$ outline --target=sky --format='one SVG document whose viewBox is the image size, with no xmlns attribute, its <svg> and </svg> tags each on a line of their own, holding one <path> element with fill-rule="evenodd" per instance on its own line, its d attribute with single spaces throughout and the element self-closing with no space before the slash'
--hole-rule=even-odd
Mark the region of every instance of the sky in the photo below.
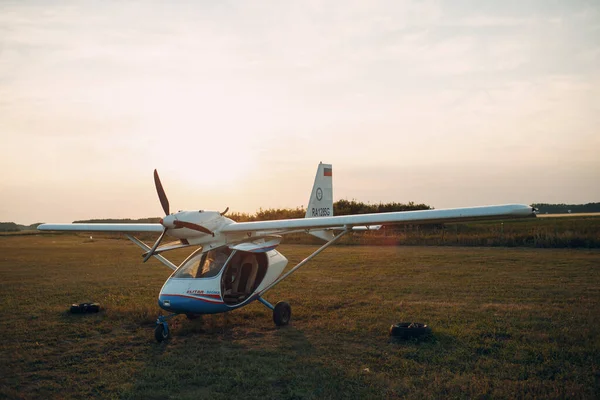
<svg viewBox="0 0 600 400">
<path fill-rule="evenodd" d="M 541 1 L 396 0 L 392 1 L 0 1 L 0 220 L 20 223 L 61 222 L 92 218 L 137 218 L 163 215 L 151 175 L 157 167 L 173 210 L 196 209 L 254 212 L 261 208 L 306 206 L 318 162 L 333 163 L 334 200 L 345 199 L 374 203 L 412 201 L 442 208 L 510 203 L 583 203 L 600 201 L 600 4 L 597 0 Z"/>
</svg>

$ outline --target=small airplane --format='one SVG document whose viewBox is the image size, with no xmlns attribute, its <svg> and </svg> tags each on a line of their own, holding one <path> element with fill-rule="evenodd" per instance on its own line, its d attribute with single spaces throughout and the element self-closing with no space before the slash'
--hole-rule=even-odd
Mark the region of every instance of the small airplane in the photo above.
<svg viewBox="0 0 600 400">
<path fill-rule="evenodd" d="M 535 217 L 535 210 L 532 206 L 516 204 L 463 208 L 333 216 L 332 164 L 319 163 L 317 172 L 304 219 L 288 219 L 254 222 L 236 222 L 225 216 L 228 208 L 224 212 L 202 210 L 170 212 L 169 202 L 156 170 L 154 174 L 155 185 L 165 216 L 157 223 L 104 223 L 42 224 L 37 229 L 45 231 L 114 232 L 126 233 L 127 238 L 143 249 L 143 263 L 153 257 L 174 271 L 164 284 L 158 296 L 158 306 L 171 313 L 166 316 L 159 316 L 156 322 L 155 337 L 159 343 L 170 336 L 168 320 L 176 315 L 184 314 L 191 318 L 197 315 L 227 312 L 247 305 L 257 300 L 272 311 L 274 323 L 278 326 L 286 326 L 291 320 L 291 306 L 282 300 L 274 306 L 264 298 L 265 293 L 303 266 L 324 250 L 350 232 L 377 229 L 384 225 L 459 222 L 510 218 Z M 276 250 L 284 235 L 303 231 L 326 241 L 322 246 L 284 274 L 288 260 Z M 178 267 L 163 256 L 164 252 L 192 246 L 198 246 Z M 134 232 L 152 232 L 161 234 L 152 247 L 133 236 Z M 161 246 L 161 242 L 167 234 L 179 240 Z"/>
</svg>

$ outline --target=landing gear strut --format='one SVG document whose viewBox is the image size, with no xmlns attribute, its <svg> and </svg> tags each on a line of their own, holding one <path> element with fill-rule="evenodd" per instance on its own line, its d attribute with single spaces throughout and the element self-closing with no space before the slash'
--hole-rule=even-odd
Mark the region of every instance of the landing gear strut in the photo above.
<svg viewBox="0 0 600 400">
<path fill-rule="evenodd" d="M 157 318 L 155 331 L 154 332 L 155 338 L 159 343 L 166 340 L 170 337 L 170 332 L 167 320 L 179 314 L 174 313 L 167 316 L 163 316 L 161 315 Z"/>
<path fill-rule="evenodd" d="M 345 230 L 338 234 L 318 249 L 295 266 L 273 282 L 268 285 L 258 293 L 257 299 L 268 308 L 273 311 L 273 317 L 274 323 L 278 326 L 284 326 L 288 325 L 291 318 L 291 308 L 289 304 L 285 302 L 279 302 L 274 306 L 264 299 L 262 295 L 298 269 L 304 265 L 321 252 L 334 243 L 347 233 L 351 231 L 351 228 L 346 228 Z"/>
</svg>

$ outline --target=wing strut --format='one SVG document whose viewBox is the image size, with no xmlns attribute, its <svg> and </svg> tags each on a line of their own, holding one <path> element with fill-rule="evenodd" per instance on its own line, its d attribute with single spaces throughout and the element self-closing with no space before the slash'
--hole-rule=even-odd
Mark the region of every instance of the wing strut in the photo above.
<svg viewBox="0 0 600 400">
<path fill-rule="evenodd" d="M 263 294 L 279 283 L 308 262 L 328 247 L 337 241 L 346 234 L 352 230 L 346 227 L 345 230 L 338 234 L 333 238 L 326 243 L 317 250 L 307 257 L 285 274 L 269 285 L 262 290 L 258 295 L 260 299 Z"/>
<path fill-rule="evenodd" d="M 126 237 L 141 248 L 146 251 L 150 251 L 151 249 L 150 247 L 140 240 L 132 235 L 126 234 Z M 166 266 L 173 270 L 177 270 L 177 266 L 172 263 L 168 260 L 162 256 L 158 254 L 152 254 L 152 256 L 153 256 L 160 261 Z"/>
</svg>

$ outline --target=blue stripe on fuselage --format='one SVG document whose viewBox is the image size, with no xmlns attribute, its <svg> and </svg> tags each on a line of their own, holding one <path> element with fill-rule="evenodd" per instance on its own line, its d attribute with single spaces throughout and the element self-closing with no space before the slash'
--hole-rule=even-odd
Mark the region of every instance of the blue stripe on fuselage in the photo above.
<svg viewBox="0 0 600 400">
<path fill-rule="evenodd" d="M 220 300 L 212 299 L 208 299 L 182 295 L 160 294 L 158 302 L 159 307 L 171 312 L 182 313 L 205 314 L 209 314 L 220 313 L 232 310 L 238 307 L 238 305 L 230 306 L 224 303 Z M 168 306 L 163 303 L 166 301 L 170 302 Z"/>
</svg>

